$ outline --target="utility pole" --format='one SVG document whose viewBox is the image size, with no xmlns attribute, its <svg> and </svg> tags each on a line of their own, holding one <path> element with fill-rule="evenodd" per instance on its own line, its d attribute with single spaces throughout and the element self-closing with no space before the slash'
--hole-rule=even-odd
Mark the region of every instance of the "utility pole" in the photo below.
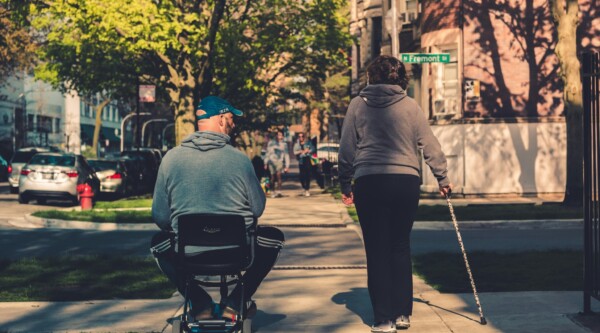
<svg viewBox="0 0 600 333">
<path fill-rule="evenodd" d="M 398 24 L 398 15 L 397 0 L 391 0 L 391 8 L 392 16 L 391 25 L 392 34 L 391 32 L 392 52 L 392 56 L 396 58 L 398 58 L 399 54 L 399 47 Z"/>
</svg>

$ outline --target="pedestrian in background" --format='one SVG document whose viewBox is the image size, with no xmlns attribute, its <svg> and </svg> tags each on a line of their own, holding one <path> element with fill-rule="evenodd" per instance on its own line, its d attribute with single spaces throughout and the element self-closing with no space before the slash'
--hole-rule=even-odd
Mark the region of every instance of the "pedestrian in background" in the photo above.
<svg viewBox="0 0 600 333">
<path fill-rule="evenodd" d="M 316 153 L 316 149 L 310 140 L 307 140 L 305 133 L 298 133 L 298 139 L 294 145 L 293 152 L 297 159 L 299 164 L 299 176 L 302 188 L 304 189 L 303 195 L 308 197 L 310 194 L 309 190 L 310 186 L 312 166 L 312 162 L 311 161 L 312 155 Z"/>
<path fill-rule="evenodd" d="M 367 260 L 369 293 L 374 313 L 375 322 L 371 328 L 371 332 L 396 332 L 396 328 L 409 328 L 410 322 L 409 317 L 412 313 L 412 269 L 410 245 L 410 235 L 418 206 L 420 190 L 420 167 L 418 149 L 422 148 L 425 161 L 438 181 L 441 195 L 449 194 L 452 186 L 447 176 L 447 161 L 439 143 L 430 128 L 428 122 L 418 104 L 406 94 L 408 79 L 403 63 L 391 56 L 378 56 L 367 69 L 367 86 L 350 102 L 343 125 L 339 154 L 339 175 L 343 201 L 346 205 L 355 204 L 363 234 Z M 351 184 L 354 178 L 354 190 Z"/>
<path fill-rule="evenodd" d="M 283 131 L 278 130 L 275 137 L 268 142 L 265 158 L 265 169 L 269 169 L 271 176 L 271 185 L 274 189 L 270 196 L 273 198 L 283 196 L 281 192 L 282 182 L 282 173 L 287 173 L 288 171 L 290 162 L 287 141 L 285 143 Z"/>
</svg>

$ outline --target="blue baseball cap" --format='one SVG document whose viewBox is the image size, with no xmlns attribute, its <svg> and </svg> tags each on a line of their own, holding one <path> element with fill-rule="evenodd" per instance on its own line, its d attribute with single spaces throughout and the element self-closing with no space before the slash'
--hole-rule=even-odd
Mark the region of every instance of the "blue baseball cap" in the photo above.
<svg viewBox="0 0 600 333">
<path fill-rule="evenodd" d="M 243 112 L 235 108 L 227 101 L 219 97 L 215 96 L 207 96 L 201 100 L 196 110 L 196 120 L 206 119 L 216 115 L 224 114 L 229 112 L 237 116 L 242 116 Z"/>
</svg>

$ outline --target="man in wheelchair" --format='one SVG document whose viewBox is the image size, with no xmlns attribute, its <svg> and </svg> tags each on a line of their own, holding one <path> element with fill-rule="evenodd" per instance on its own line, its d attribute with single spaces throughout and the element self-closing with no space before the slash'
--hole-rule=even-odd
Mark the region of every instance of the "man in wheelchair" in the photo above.
<svg viewBox="0 0 600 333">
<path fill-rule="evenodd" d="M 250 309 L 245 309 L 244 302 L 249 301 L 262 281 L 273 267 L 284 242 L 284 235 L 278 228 L 256 225 L 256 221 L 264 211 L 266 199 L 251 163 L 247 156 L 229 144 L 230 135 L 234 128 L 234 116 L 242 116 L 241 112 L 219 97 L 209 96 L 201 100 L 196 112 L 198 130 L 182 141 L 181 145 L 169 151 L 161 162 L 154 191 L 152 210 L 153 220 L 162 230 L 152 238 L 152 251 L 160 268 L 177 287 L 181 294 L 190 301 L 185 304 L 184 317 L 197 321 L 214 319 L 231 321 L 237 319 L 241 311 L 250 312 L 255 309 L 254 302 L 248 302 Z M 248 239 L 252 239 L 253 260 L 243 265 L 243 284 L 238 283 L 228 295 L 223 293 L 218 312 L 210 295 L 197 283 L 189 283 L 188 271 L 181 265 L 182 261 L 191 261 L 200 265 L 217 261 L 221 258 L 226 259 L 227 253 L 234 250 L 216 241 L 213 245 L 185 246 L 183 255 L 176 239 L 194 240 L 195 235 L 181 234 L 190 232 L 188 227 L 179 229 L 180 220 L 192 225 L 213 221 L 226 221 L 226 217 L 241 220 L 242 232 L 249 230 Z M 209 236 L 221 230 L 218 224 L 202 225 L 200 231 Z"/>
</svg>

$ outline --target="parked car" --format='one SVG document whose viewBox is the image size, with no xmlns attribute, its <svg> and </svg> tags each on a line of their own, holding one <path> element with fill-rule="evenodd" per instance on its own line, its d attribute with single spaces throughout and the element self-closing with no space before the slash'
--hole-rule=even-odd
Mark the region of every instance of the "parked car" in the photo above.
<svg viewBox="0 0 600 333">
<path fill-rule="evenodd" d="M 10 190 L 11 193 L 15 194 L 19 192 L 19 179 L 22 167 L 36 154 L 40 152 L 50 152 L 50 148 L 32 147 L 28 147 L 17 150 L 12 157 L 8 167 L 8 178 Z"/>
<path fill-rule="evenodd" d="M 78 185 L 87 184 L 91 186 L 94 195 L 99 194 L 100 182 L 93 169 L 89 165 L 83 156 L 79 155 L 59 153 L 38 153 L 31 158 L 27 164 L 23 166 L 20 172 L 19 183 L 19 194 L 18 199 L 19 203 L 27 203 L 31 200 L 35 199 L 40 204 L 44 204 L 47 199 L 66 199 L 71 200 L 74 204 L 78 204 L 80 199 L 78 189 Z"/>
<path fill-rule="evenodd" d="M 0 157 L 0 181 L 6 181 L 8 178 L 8 163 L 1 155 Z"/>
<path fill-rule="evenodd" d="M 153 151 L 144 149 L 138 150 L 130 150 L 121 152 L 121 157 L 124 158 L 135 161 L 136 166 L 140 169 L 140 177 L 139 188 L 141 192 L 148 192 L 153 190 L 155 183 L 158 171 L 160 161 L 156 157 L 155 153 Z"/>
<path fill-rule="evenodd" d="M 338 159 L 339 143 L 320 143 L 317 147 L 317 156 L 320 160 L 324 159 L 334 164 L 338 164 Z"/>
<path fill-rule="evenodd" d="M 134 179 L 130 178 L 129 170 L 127 168 L 125 162 L 120 160 L 100 159 L 89 159 L 88 161 L 89 165 L 93 168 L 100 182 L 100 193 L 109 193 L 121 196 L 125 196 L 133 192 L 134 184 Z"/>
</svg>

